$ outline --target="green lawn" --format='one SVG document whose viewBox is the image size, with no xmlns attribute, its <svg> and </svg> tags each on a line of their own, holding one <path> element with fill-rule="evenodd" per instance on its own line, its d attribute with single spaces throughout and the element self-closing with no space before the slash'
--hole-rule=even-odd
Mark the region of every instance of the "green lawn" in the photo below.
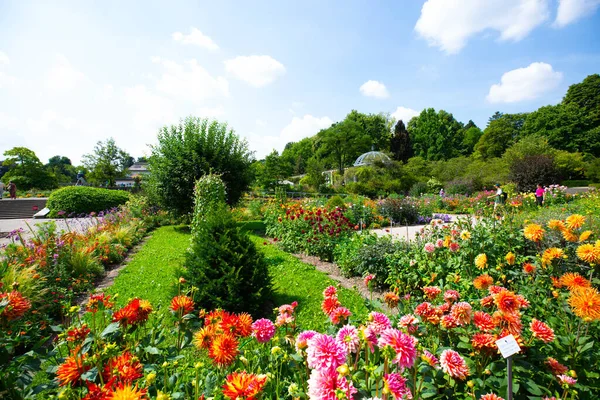
<svg viewBox="0 0 600 400">
<path fill-rule="evenodd" d="M 118 293 L 117 305 L 122 307 L 130 298 L 139 297 L 150 301 L 155 309 L 168 307 L 173 296 L 177 294 L 177 283 L 183 263 L 186 250 L 189 246 L 190 235 L 187 227 L 177 226 L 167 226 L 156 229 L 149 240 L 134 256 L 130 263 L 120 272 L 113 285 L 105 291 L 112 296 Z"/>
<path fill-rule="evenodd" d="M 137 297 L 149 300 L 156 309 L 166 309 L 177 290 L 176 286 L 185 256 L 185 252 L 189 245 L 190 234 L 186 227 L 169 226 L 159 228 L 153 232 L 152 236 L 121 272 L 113 284 L 106 292 L 112 295 L 118 294 L 117 305 L 122 307 L 130 298 Z M 275 292 L 274 305 L 288 304 L 294 301 L 299 302 L 297 320 L 302 329 L 324 330 L 328 325 L 328 321 L 320 308 L 322 292 L 326 287 L 337 283 L 311 265 L 304 263 L 273 245 L 264 245 L 265 239 L 255 235 L 249 235 L 259 249 L 265 255 L 274 284 Z M 339 288 L 339 298 L 343 305 L 349 309 L 357 316 L 364 317 L 367 311 L 363 298 L 355 291 Z"/>
</svg>

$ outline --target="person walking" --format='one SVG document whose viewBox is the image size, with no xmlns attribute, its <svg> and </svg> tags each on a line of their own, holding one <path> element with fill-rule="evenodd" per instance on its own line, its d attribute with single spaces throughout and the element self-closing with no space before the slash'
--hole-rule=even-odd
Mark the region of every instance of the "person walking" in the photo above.
<svg viewBox="0 0 600 400">
<path fill-rule="evenodd" d="M 497 192 L 493 195 L 487 197 L 490 198 L 495 198 L 494 203 L 494 211 L 496 211 L 497 207 L 502 204 L 503 204 L 505 199 L 505 195 L 499 183 L 495 185 L 496 191 Z"/>
<path fill-rule="evenodd" d="M 10 196 L 11 199 L 16 199 L 16 192 L 17 188 L 15 183 L 11 181 L 9 181 L 8 189 Z"/>
<path fill-rule="evenodd" d="M 538 183 L 537 188 L 535 191 L 536 202 L 539 207 L 541 207 L 543 206 L 544 196 L 545 191 L 540 183 L 539 185 Z"/>
<path fill-rule="evenodd" d="M 5 187 L 4 183 L 1 180 L 0 183 L 0 200 L 4 199 L 3 198 Z"/>
</svg>

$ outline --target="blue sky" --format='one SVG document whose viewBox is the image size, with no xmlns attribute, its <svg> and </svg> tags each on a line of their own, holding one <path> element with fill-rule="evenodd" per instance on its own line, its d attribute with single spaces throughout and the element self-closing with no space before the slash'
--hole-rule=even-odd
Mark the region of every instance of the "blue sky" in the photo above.
<svg viewBox="0 0 600 400">
<path fill-rule="evenodd" d="M 114 137 L 118 145 L 135 156 L 147 155 L 159 127 L 189 115 L 213 117 L 228 122 L 240 136 L 246 137 L 259 159 L 275 148 L 280 151 L 287 142 L 309 136 L 356 109 L 363 112 L 384 112 L 404 120 L 427 107 L 447 110 L 464 123 L 472 118 L 482 129 L 494 111 L 523 112 L 559 102 L 569 86 L 600 70 L 600 0 L 453 0 L 253 2 L 231 1 L 127 1 L 55 1 L 0 1 L 0 153 L 15 146 L 29 146 L 44 162 L 53 155 L 67 155 L 77 164 L 83 154 L 91 152 L 96 141 Z"/>
</svg>

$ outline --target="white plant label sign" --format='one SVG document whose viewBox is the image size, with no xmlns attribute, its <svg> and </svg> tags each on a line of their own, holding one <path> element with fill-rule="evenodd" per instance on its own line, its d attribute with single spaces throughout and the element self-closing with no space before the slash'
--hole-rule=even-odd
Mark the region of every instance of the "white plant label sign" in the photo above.
<svg viewBox="0 0 600 400">
<path fill-rule="evenodd" d="M 513 335 L 509 335 L 500 339 L 495 342 L 503 357 L 507 358 L 521 351 L 521 349 Z"/>
</svg>

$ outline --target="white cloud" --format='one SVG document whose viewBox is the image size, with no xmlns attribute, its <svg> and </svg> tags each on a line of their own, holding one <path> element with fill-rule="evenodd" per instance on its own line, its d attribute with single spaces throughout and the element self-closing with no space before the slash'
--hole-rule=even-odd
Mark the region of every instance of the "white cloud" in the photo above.
<svg viewBox="0 0 600 400">
<path fill-rule="evenodd" d="M 143 85 L 139 85 L 124 89 L 124 99 L 127 104 L 132 107 L 134 111 L 133 116 L 133 122 L 134 126 L 138 131 L 153 134 L 163 125 L 174 122 L 175 117 L 174 106 L 172 102 L 168 99 L 152 92 Z"/>
<path fill-rule="evenodd" d="M 408 123 L 413 117 L 417 116 L 421 113 L 413 109 L 400 106 L 390 115 L 397 121 L 402 120 L 406 126 Z"/>
<path fill-rule="evenodd" d="M 0 65 L 4 64 L 7 65 L 8 65 L 10 61 L 8 57 L 5 52 L 0 51 Z"/>
<path fill-rule="evenodd" d="M 18 129 L 16 128 L 20 125 L 18 119 L 11 115 L 1 112 L 0 113 L 0 129 L 13 130 Z"/>
<path fill-rule="evenodd" d="M 289 142 L 296 142 L 302 139 L 313 135 L 322 129 L 328 128 L 334 122 L 328 117 L 323 117 L 319 118 L 308 114 L 301 118 L 297 117 L 293 117 L 291 122 L 281 130 L 280 138 L 283 145 L 287 144 Z"/>
<path fill-rule="evenodd" d="M 214 77 L 194 60 L 191 60 L 182 65 L 170 60 L 162 59 L 158 57 L 153 57 L 152 62 L 160 64 L 163 68 L 163 73 L 156 83 L 156 87 L 159 91 L 163 92 L 179 99 L 184 99 L 196 103 L 206 99 L 221 97 L 225 97 L 229 95 L 229 85 L 227 80 L 223 77 Z"/>
<path fill-rule="evenodd" d="M 439 47 L 447 53 L 452 54 L 458 53 L 466 44 L 470 37 L 487 30 L 494 30 L 500 32 L 500 40 L 520 40 L 527 36 L 530 32 L 549 18 L 549 0 L 427 0 L 422 8 L 420 17 L 415 26 L 416 32 L 428 41 L 430 45 Z"/>
<path fill-rule="evenodd" d="M 46 136 L 54 127 L 63 130 L 70 130 L 76 125 L 76 121 L 74 118 L 61 116 L 56 111 L 49 109 L 43 111 L 40 117 L 36 119 L 29 118 L 26 122 L 26 124 L 29 130 L 34 134 L 40 136 Z"/>
<path fill-rule="evenodd" d="M 212 107 L 200 107 L 198 110 L 197 116 L 200 117 L 212 119 L 217 119 L 224 116 L 225 114 L 225 110 L 223 106 L 219 105 L 220 106 Z"/>
<path fill-rule="evenodd" d="M 552 65 L 541 62 L 535 62 L 524 68 L 520 68 L 504 73 L 499 84 L 495 84 L 491 86 L 487 99 L 491 103 L 510 103 L 535 99 L 557 87 L 562 80 L 563 76 L 562 72 L 554 71 Z"/>
<path fill-rule="evenodd" d="M 583 17 L 593 14 L 600 5 L 600 0 L 559 0 L 557 15 L 555 22 L 555 26 L 559 27 L 563 27 Z"/>
<path fill-rule="evenodd" d="M 359 90 L 365 96 L 379 98 L 386 98 L 390 96 L 384 84 L 378 81 L 373 80 L 369 80 L 362 85 Z"/>
<path fill-rule="evenodd" d="M 250 56 L 239 56 L 233 59 L 224 61 L 226 71 L 230 73 L 238 79 L 243 81 L 255 87 L 262 87 L 273 82 L 279 77 L 285 74 L 286 70 L 283 64 L 271 57 L 266 55 L 254 55 Z"/>
<path fill-rule="evenodd" d="M 176 32 L 172 34 L 172 38 L 176 41 L 185 44 L 194 45 L 211 50 L 216 50 L 220 47 L 209 37 L 203 34 L 199 29 L 192 27 L 190 34 L 186 35 L 180 32 Z"/>
<path fill-rule="evenodd" d="M 16 77 L 7 74 L 2 71 L 0 71 L 0 89 L 3 88 L 16 85 L 18 81 Z"/>
<path fill-rule="evenodd" d="M 69 91 L 74 89 L 82 82 L 87 80 L 85 74 L 75 68 L 64 55 L 57 55 L 53 66 L 46 76 L 45 83 L 45 87 L 50 90 L 57 91 Z"/>
<path fill-rule="evenodd" d="M 264 120 L 260 119 L 256 119 L 256 121 L 255 121 L 257 126 L 261 127 L 265 127 L 267 124 Z"/>
</svg>

